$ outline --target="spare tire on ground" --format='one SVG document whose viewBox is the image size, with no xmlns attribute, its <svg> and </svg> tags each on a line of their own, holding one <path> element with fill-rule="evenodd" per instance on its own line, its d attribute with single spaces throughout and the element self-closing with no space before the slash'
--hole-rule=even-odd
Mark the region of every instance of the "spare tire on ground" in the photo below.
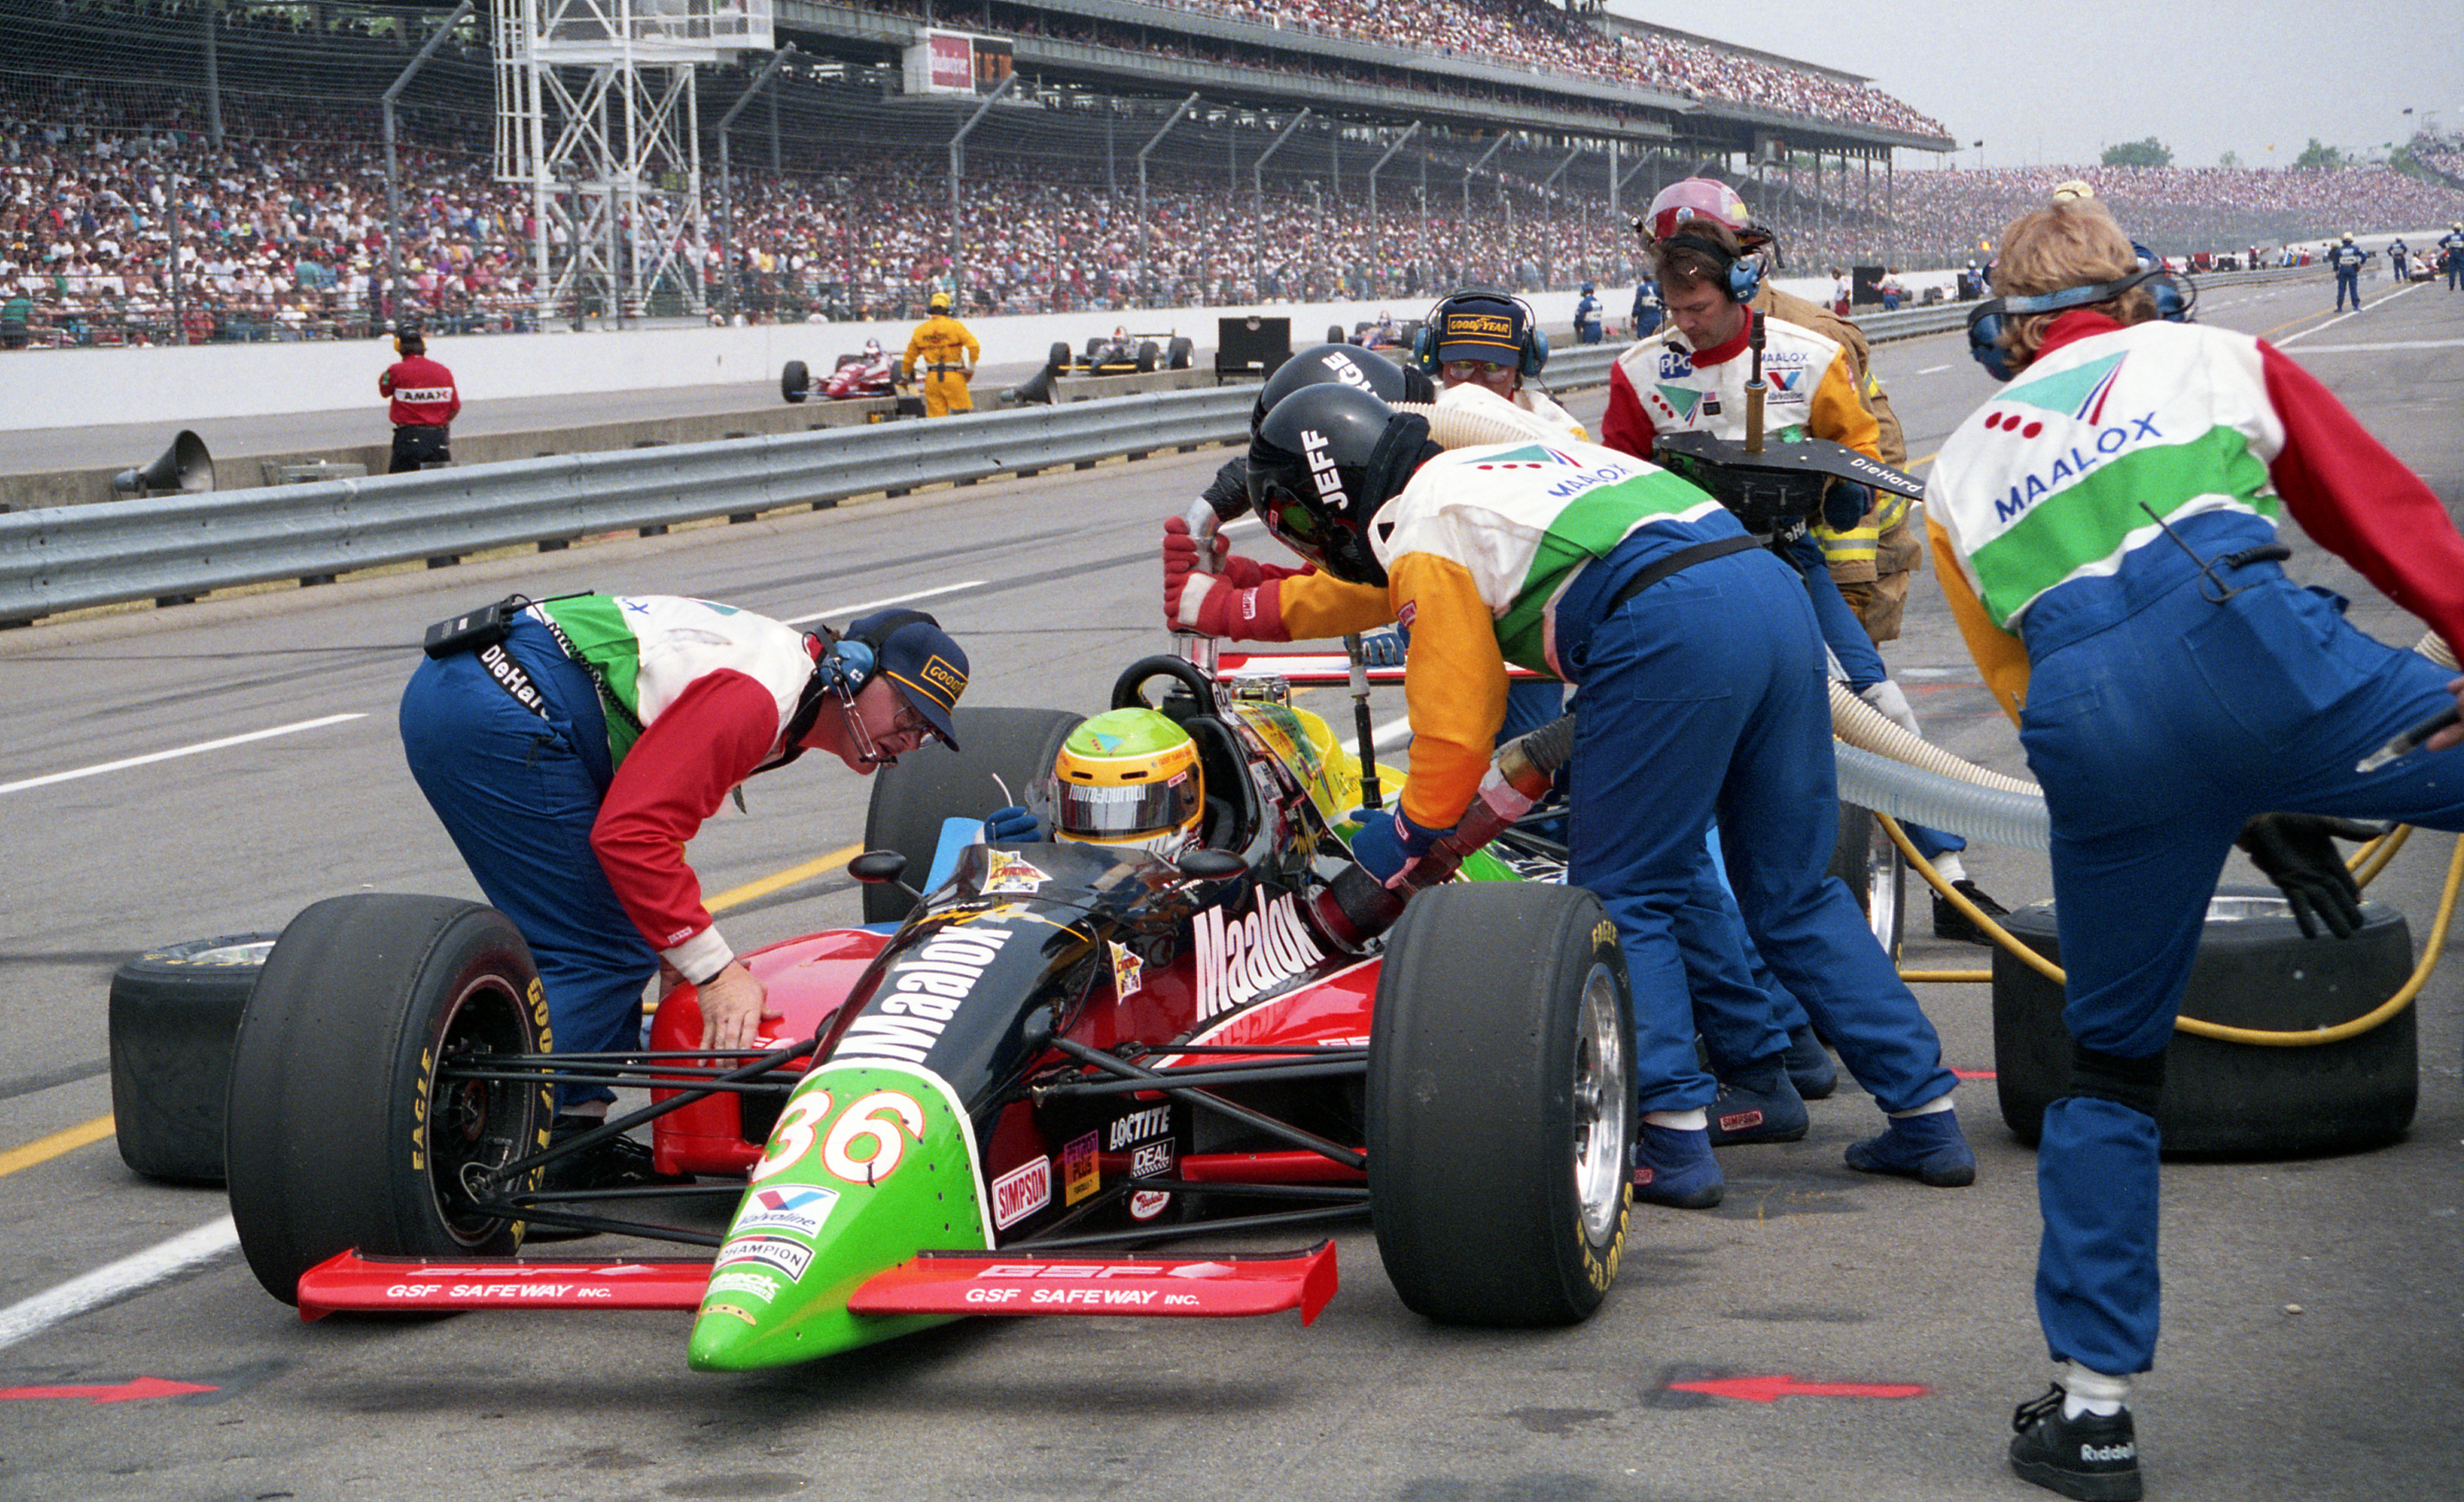
<svg viewBox="0 0 2464 1502">
<path fill-rule="evenodd" d="M 2409 1006 L 2382 1026 L 2340 1042 L 2302 1048 L 2233 1043 L 2177 1031 L 2170 1044 L 2157 1118 L 2167 1157 L 2290 1158 L 2357 1150 L 2393 1141 L 2409 1129 L 2417 1102 L 2418 1054 L 2415 1011 Z M 2270 887 L 2223 887 L 2213 896 L 2182 1006 L 2183 1017 L 2266 1031 L 2303 1032 L 2340 1025 L 2373 1009 L 2403 986 L 2413 968 L 2409 928 L 2402 914 L 2373 901 L 2364 904 L 2364 928 L 2348 939 L 2304 938 L 2284 898 Z M 2063 987 L 1998 947 L 1993 960 L 1993 1011 L 1997 1091 L 2005 1122 L 2024 1143 L 2037 1142 L 2046 1106 L 2067 1092 L 2073 1042 L 2062 1018 Z M 2060 958 L 2053 903 L 2040 901 L 1999 920 L 2014 937 L 2058 964 Z"/>
<path fill-rule="evenodd" d="M 246 1005 L 276 935 L 254 933 L 194 940 L 146 952 L 121 964 L 111 982 L 108 1023 L 114 1124 L 120 1154 L 130 1168 L 149 1177 L 183 1182 L 218 1183 L 224 1182 L 226 1102 L 236 1033 Z"/>
</svg>

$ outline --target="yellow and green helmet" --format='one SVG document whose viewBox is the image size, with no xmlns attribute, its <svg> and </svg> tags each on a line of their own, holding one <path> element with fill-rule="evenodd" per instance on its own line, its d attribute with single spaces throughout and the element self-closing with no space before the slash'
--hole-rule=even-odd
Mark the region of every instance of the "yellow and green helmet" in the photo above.
<svg viewBox="0 0 2464 1502">
<path fill-rule="evenodd" d="M 1169 860 L 1197 846 L 1203 814 L 1203 789 L 1197 750 L 1187 732 L 1155 709 L 1133 708 L 1111 711 L 1085 720 L 1070 733 L 1055 760 L 1052 781 L 1053 838 L 1063 841 L 1140 848 Z"/>
</svg>

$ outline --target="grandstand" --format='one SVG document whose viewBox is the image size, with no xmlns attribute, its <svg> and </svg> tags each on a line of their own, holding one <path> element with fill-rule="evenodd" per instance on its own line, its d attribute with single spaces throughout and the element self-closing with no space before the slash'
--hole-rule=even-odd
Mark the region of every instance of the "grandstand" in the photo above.
<svg viewBox="0 0 2464 1502">
<path fill-rule="evenodd" d="M 379 100 L 451 8 L 328 0 L 0 0 L 0 305 L 25 294 L 36 345 L 360 336 L 410 317 L 454 331 L 518 330 L 579 317 L 908 318 L 937 289 L 976 313 L 1287 300 L 1414 300 L 1474 278 L 1529 289 L 1631 282 L 1638 269 L 1626 218 L 1661 186 L 1707 163 L 1727 173 L 1805 262 L 1954 263 L 2040 189 L 2030 175 L 1897 171 L 1899 153 L 1947 151 L 1944 128 L 1853 75 L 1537 0 L 1430 0 L 1401 8 L 1351 0 L 932 0 L 932 26 L 999 39 L 1001 93 L 920 94 L 902 74 L 928 14 L 920 0 L 777 0 L 776 38 L 793 53 L 700 68 L 698 123 L 680 166 L 625 202 L 595 262 L 572 246 L 589 183 L 507 181 L 490 8 L 463 20 L 401 87 L 399 225 L 388 202 Z M 2276 187 L 2231 182 L 2114 181 L 2108 193 L 2127 216 L 2144 202 L 2155 240 L 2283 239 L 2305 214 L 2358 231 L 2445 199 L 2339 176 L 2272 219 L 2255 203 L 2218 239 L 2202 206 Z"/>
</svg>

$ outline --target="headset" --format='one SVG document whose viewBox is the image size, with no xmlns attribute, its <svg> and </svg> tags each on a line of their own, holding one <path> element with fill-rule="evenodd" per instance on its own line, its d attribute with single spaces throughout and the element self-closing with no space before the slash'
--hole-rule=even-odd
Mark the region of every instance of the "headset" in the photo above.
<svg viewBox="0 0 2464 1502">
<path fill-rule="evenodd" d="M 1443 313 L 1453 304 L 1470 298 L 1510 303 L 1519 308 L 1524 316 L 1524 333 L 1518 344 L 1517 373 L 1524 378 L 1537 378 L 1545 366 L 1550 353 L 1549 342 L 1530 304 L 1522 298 L 1502 289 L 1471 285 L 1450 294 L 1432 306 L 1414 339 L 1411 363 L 1429 375 L 1438 375 L 1441 364 L 1438 357 Z"/>
<path fill-rule="evenodd" d="M 853 706 L 856 697 L 876 674 L 881 652 L 889 637 L 909 624 L 919 622 L 937 627 L 937 620 L 929 613 L 909 609 L 882 611 L 860 635 L 841 635 L 825 629 L 816 634 L 824 644 L 782 739 L 789 749 L 781 762 L 801 754 L 801 742 L 825 706 L 834 702 L 847 717 L 849 728 L 864 760 L 885 763 L 891 759 L 880 758 Z"/>
<path fill-rule="evenodd" d="M 2057 312 L 2106 301 L 2144 284 L 2154 283 L 2149 289 L 2160 320 L 2178 322 L 2189 322 L 2196 298 L 2196 284 L 2187 276 L 2171 275 L 2146 248 L 2133 245 L 2141 263 L 2136 271 L 2121 278 L 2071 287 L 2044 294 L 1995 298 L 1980 303 L 1969 316 L 1967 329 L 1970 356 L 1997 381 L 2013 380 L 2020 368 L 1999 342 L 2009 317 Z"/>
<path fill-rule="evenodd" d="M 1710 254 L 1725 266 L 1725 290 L 1730 300 L 1741 305 L 1750 303 L 1760 288 L 1763 276 L 1762 263 L 1758 257 L 1732 252 L 1714 239 L 1682 230 L 1658 243 L 1667 246 L 1691 249 Z"/>
</svg>

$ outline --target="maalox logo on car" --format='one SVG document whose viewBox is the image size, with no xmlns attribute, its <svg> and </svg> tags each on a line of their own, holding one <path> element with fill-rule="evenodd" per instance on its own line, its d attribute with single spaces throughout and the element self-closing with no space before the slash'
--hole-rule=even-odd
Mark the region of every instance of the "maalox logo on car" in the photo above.
<svg viewBox="0 0 2464 1502">
<path fill-rule="evenodd" d="M 1194 921 L 1200 1019 L 1210 1018 L 1242 1005 L 1260 993 L 1322 962 L 1325 957 L 1301 919 L 1293 896 L 1287 893 L 1265 896 L 1261 888 L 1261 899 L 1246 916 L 1231 917 L 1221 907 L 1202 912 Z"/>
</svg>

